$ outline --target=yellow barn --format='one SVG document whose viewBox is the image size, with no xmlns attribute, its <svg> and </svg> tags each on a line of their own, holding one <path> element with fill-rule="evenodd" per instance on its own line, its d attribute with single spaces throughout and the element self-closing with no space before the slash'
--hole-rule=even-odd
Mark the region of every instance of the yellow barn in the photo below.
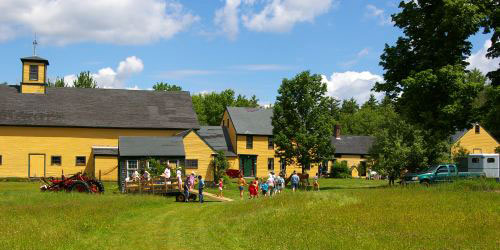
<svg viewBox="0 0 500 250">
<path fill-rule="evenodd" d="M 471 129 L 467 129 L 458 132 L 453 135 L 451 139 L 452 143 L 452 154 L 454 153 L 461 147 L 465 149 L 472 154 L 488 154 L 495 153 L 495 149 L 500 146 L 497 140 L 486 131 L 480 124 L 476 123 Z"/>
<path fill-rule="evenodd" d="M 119 137 L 169 137 L 190 129 L 200 129 L 189 92 L 165 92 L 105 89 L 53 88 L 47 86 L 46 72 L 49 64 L 48 60 L 34 56 L 21 59 L 23 66 L 21 86 L 0 85 L 0 177 L 21 177 L 21 178 L 68 175 L 82 171 L 95 176 L 100 176 L 104 180 L 117 180 L 119 175 Z M 178 164 L 184 164 L 184 159 L 180 158 Z M 186 156 L 190 157 L 190 149 Z"/>
</svg>

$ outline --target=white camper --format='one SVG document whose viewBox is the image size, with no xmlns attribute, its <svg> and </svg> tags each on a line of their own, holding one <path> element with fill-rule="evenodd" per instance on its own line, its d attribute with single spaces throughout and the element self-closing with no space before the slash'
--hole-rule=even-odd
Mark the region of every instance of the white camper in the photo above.
<svg viewBox="0 0 500 250">
<path fill-rule="evenodd" d="M 468 172 L 484 172 L 487 178 L 500 178 L 499 158 L 499 154 L 470 154 L 467 159 L 468 167 Z"/>
</svg>

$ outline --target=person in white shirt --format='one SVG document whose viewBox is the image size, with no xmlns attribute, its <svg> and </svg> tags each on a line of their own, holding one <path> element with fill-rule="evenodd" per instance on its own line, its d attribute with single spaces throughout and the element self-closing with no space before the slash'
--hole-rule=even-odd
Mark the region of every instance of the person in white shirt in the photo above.
<svg viewBox="0 0 500 250">
<path fill-rule="evenodd" d="M 133 181 L 137 181 L 139 178 L 139 174 L 137 170 L 135 171 L 134 172 L 131 177 Z"/>
<path fill-rule="evenodd" d="M 169 166 L 168 163 L 165 169 L 163 174 L 162 175 L 165 179 L 166 184 L 170 184 L 171 182 L 169 180 L 171 177 L 171 171 Z"/>
<path fill-rule="evenodd" d="M 171 171 L 168 165 L 167 166 L 164 171 L 163 176 L 168 179 L 171 177 Z"/>
<path fill-rule="evenodd" d="M 178 182 L 178 186 L 179 190 L 182 190 L 182 173 L 180 168 L 178 168 L 176 174 L 176 175 Z"/>
</svg>

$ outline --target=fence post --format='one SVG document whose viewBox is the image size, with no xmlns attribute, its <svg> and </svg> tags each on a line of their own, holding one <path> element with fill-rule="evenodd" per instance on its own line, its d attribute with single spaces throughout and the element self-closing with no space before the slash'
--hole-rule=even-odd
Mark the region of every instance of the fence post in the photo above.
<svg viewBox="0 0 500 250">
<path fill-rule="evenodd" d="M 99 181 L 101 181 L 101 170 L 99 170 Z"/>
</svg>

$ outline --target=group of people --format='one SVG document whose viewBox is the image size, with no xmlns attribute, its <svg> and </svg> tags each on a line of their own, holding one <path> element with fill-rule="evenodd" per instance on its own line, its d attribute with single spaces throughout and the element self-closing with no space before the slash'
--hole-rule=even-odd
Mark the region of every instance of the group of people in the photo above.
<svg viewBox="0 0 500 250">
<path fill-rule="evenodd" d="M 191 174 L 186 176 L 185 180 L 183 183 L 182 177 L 182 173 L 181 168 L 177 168 L 176 175 L 178 187 L 179 191 L 183 191 L 184 193 L 185 198 L 185 202 L 189 202 L 189 196 L 190 192 L 194 189 L 195 185 L 195 180 L 198 179 L 198 185 L 199 201 L 200 203 L 204 203 L 204 198 L 203 191 L 205 187 L 205 182 L 200 174 L 196 178 L 196 174 L 192 171 Z M 164 171 L 165 172 L 161 175 L 167 180 L 171 178 L 171 171 L 169 167 L 170 166 L 167 166 Z"/>
<path fill-rule="evenodd" d="M 238 182 L 238 186 L 240 193 L 240 198 L 243 199 L 244 194 L 245 186 L 248 186 L 249 198 L 250 199 L 258 198 L 260 195 L 265 197 L 270 196 L 281 193 L 285 188 L 285 180 L 283 174 L 276 176 L 274 172 L 271 172 L 266 180 L 257 177 L 248 184 L 241 174 L 239 177 Z M 298 189 L 300 181 L 299 175 L 294 171 L 290 179 L 292 190 L 294 192 Z M 315 190 L 319 190 L 318 173 L 314 178 L 313 186 Z"/>
</svg>

